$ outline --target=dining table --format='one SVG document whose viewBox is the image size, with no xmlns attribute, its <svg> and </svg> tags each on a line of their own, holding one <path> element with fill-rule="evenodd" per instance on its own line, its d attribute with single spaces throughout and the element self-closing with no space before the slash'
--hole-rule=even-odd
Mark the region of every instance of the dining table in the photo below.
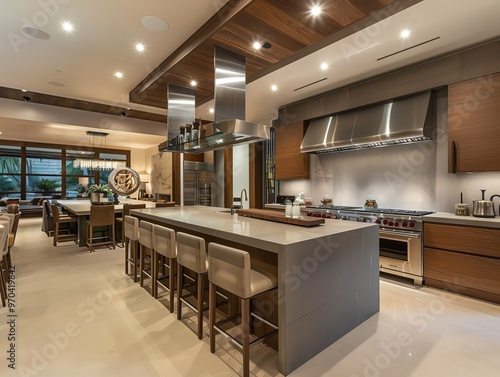
<svg viewBox="0 0 500 377">
<path fill-rule="evenodd" d="M 54 199 L 53 202 L 57 205 L 61 207 L 71 215 L 78 218 L 78 244 L 81 248 L 86 246 L 86 222 L 90 216 L 90 209 L 92 204 L 90 200 L 68 199 Z M 155 208 L 155 202 L 124 198 L 126 199 L 120 199 L 118 204 L 105 204 L 101 203 L 98 205 L 114 205 L 115 216 L 122 213 L 124 204 L 145 204 L 146 208 Z"/>
</svg>

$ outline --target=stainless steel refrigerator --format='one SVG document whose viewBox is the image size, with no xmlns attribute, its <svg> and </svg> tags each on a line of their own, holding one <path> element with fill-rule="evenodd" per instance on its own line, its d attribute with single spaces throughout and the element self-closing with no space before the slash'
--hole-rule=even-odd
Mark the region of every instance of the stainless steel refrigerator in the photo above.
<svg viewBox="0 0 500 377">
<path fill-rule="evenodd" d="M 191 161 L 184 161 L 184 183 L 183 187 L 184 201 L 184 205 L 198 205 L 215 206 L 216 200 L 216 188 L 215 179 L 214 164 L 212 163 L 197 162 Z"/>
</svg>

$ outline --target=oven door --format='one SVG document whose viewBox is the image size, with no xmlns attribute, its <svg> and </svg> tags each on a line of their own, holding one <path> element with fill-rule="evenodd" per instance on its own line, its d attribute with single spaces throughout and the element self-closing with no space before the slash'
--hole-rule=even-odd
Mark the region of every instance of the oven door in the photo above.
<svg viewBox="0 0 500 377">
<path fill-rule="evenodd" d="M 384 272 L 396 274 L 397 275 L 414 279 L 416 284 L 422 285 L 423 269 L 422 237 L 420 232 L 391 231 L 379 230 L 379 238 L 380 270 Z"/>
</svg>

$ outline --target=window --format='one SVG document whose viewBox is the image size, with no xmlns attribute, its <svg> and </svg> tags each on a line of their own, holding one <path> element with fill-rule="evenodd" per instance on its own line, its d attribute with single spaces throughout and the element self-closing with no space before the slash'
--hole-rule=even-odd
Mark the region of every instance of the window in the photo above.
<svg viewBox="0 0 500 377">
<path fill-rule="evenodd" d="M 0 197 L 4 198 L 11 197 L 20 197 L 21 189 L 21 147 L 0 145 Z"/>
</svg>

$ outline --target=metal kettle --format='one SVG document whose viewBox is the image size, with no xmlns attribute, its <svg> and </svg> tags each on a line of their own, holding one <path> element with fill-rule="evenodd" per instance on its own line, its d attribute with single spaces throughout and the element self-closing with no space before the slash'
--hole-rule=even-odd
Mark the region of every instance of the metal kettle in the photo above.
<svg viewBox="0 0 500 377">
<path fill-rule="evenodd" d="M 473 208 L 472 215 L 475 217 L 494 218 L 495 214 L 493 202 L 492 200 L 485 200 L 485 191 L 487 190 L 481 190 L 482 194 L 482 200 L 473 200 Z"/>
</svg>

